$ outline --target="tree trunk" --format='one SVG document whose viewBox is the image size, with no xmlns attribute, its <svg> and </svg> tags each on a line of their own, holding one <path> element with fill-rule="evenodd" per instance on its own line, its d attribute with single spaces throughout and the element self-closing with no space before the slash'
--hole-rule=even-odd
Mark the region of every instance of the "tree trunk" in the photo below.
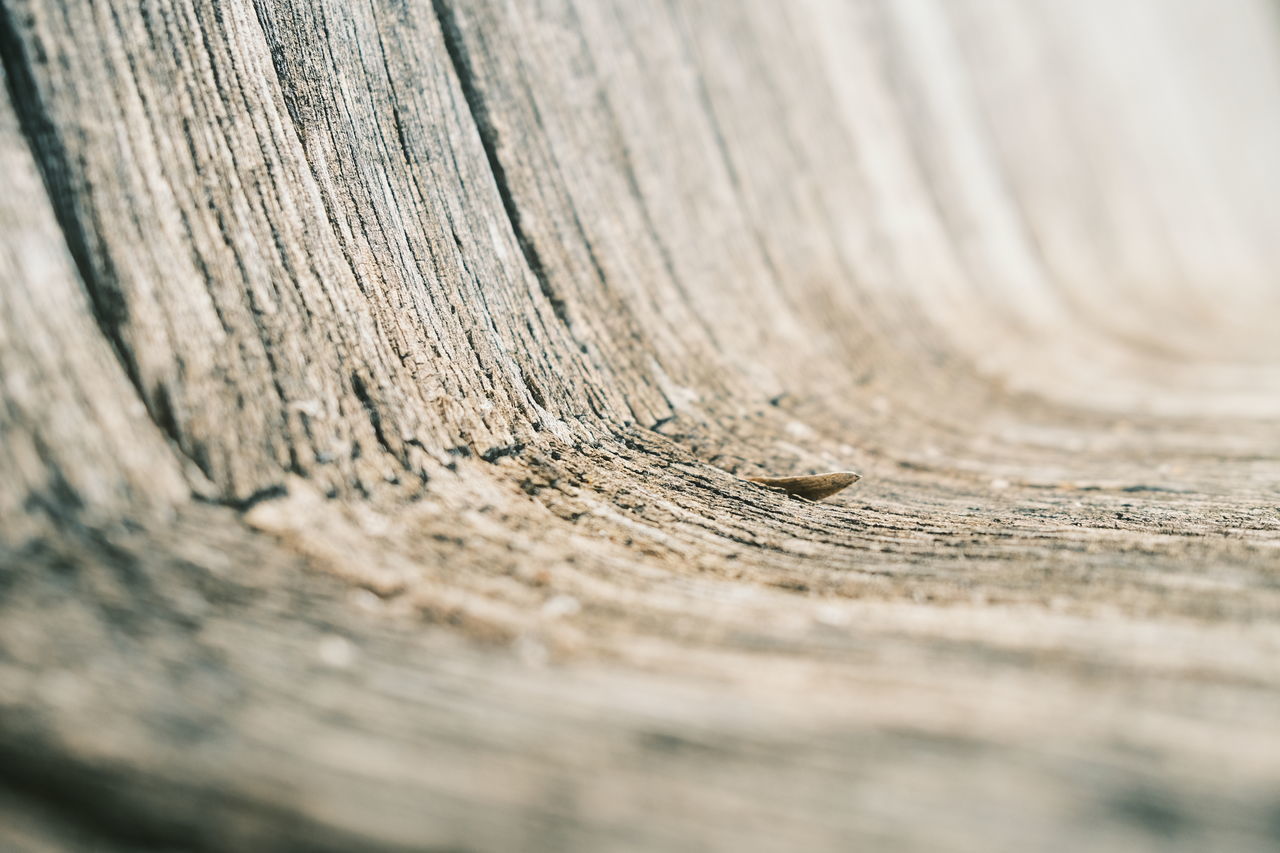
<svg viewBox="0 0 1280 853">
<path fill-rule="evenodd" d="M 1003 0 L 431 0 L 0 0 L 0 784 L 0 846 L 6 849 L 611 850 L 1270 850 L 1280 839 L 1280 334 L 1280 29 L 1270 0 Z M 818 504 L 745 480 L 846 470 L 863 480 Z"/>
</svg>

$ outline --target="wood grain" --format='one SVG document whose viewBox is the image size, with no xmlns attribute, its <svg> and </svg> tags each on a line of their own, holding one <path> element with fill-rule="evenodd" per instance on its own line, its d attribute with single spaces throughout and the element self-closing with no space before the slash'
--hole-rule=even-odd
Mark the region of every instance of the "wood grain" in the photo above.
<svg viewBox="0 0 1280 853">
<path fill-rule="evenodd" d="M 6 849 L 607 850 L 1273 850 L 1280 837 L 1280 336 L 1280 26 L 1267 0 L 1134 0 L 1105 4 L 971 0 L 605 0 L 340 2 L 336 0 L 0 0 L 0 846 Z M 758 474 L 849 469 L 864 475 L 856 488 L 814 505 L 743 481 Z"/>
</svg>

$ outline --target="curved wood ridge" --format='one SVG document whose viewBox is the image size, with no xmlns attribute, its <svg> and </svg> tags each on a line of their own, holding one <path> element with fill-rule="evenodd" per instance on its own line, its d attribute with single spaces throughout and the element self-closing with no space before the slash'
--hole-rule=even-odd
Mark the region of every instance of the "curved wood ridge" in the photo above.
<svg viewBox="0 0 1280 853">
<path fill-rule="evenodd" d="M 974 0 L 431 0 L 0 0 L 0 849 L 255 850 L 1271 850 L 1280 838 L 1280 285 L 1280 26 L 1271 0 L 1128 0 L 1116 3 Z M 852 468 L 858 486 L 812 504 L 743 478 Z"/>
</svg>

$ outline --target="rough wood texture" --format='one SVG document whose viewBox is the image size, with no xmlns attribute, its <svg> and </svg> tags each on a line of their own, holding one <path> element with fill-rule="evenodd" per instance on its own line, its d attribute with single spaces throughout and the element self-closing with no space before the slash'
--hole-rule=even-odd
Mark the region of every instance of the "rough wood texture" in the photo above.
<svg viewBox="0 0 1280 853">
<path fill-rule="evenodd" d="M 1280 843 L 1280 240 L 1280 25 L 1265 0 L 859 0 L 539 0 L 0 0 L 0 654 L 0 846 L 6 849 L 927 850 L 1268 850 Z M 820 505 L 794 500 L 741 478 L 855 469 L 864 480 Z"/>
</svg>

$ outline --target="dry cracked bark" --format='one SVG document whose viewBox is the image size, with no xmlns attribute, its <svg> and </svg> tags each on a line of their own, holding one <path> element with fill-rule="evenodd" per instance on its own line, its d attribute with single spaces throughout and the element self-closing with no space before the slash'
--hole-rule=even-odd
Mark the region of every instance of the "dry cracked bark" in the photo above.
<svg viewBox="0 0 1280 853">
<path fill-rule="evenodd" d="M 1268 850 L 1280 836 L 1280 468 L 1275 425 L 1279 409 L 1280 46 L 1274 5 L 1257 0 L 1077 4 L 986 0 L 600 1 L 0 0 L 0 175 L 0 847 L 20 849 L 647 849 Z M 822 503 L 797 501 L 743 479 L 854 469 L 864 480 Z"/>
</svg>

